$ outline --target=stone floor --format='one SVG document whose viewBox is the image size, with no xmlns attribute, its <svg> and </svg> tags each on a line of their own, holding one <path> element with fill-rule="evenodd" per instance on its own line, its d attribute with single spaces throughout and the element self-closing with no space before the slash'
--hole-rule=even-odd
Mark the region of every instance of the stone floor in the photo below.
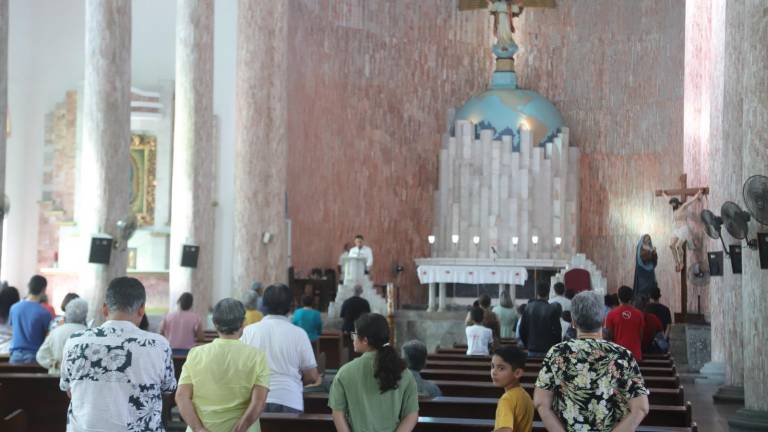
<svg viewBox="0 0 768 432">
<path fill-rule="evenodd" d="M 682 385 L 685 387 L 685 396 L 692 404 L 693 420 L 698 424 L 699 432 L 713 432 L 728 431 L 727 418 L 741 408 L 741 405 L 731 404 L 713 404 L 712 395 L 717 391 L 718 385 L 697 383 L 694 383 L 693 376 L 681 376 Z"/>
</svg>

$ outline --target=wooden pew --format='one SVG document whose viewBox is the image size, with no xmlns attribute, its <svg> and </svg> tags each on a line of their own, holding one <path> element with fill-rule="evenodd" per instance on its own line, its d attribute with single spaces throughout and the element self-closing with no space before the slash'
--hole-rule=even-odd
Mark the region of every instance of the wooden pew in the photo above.
<svg viewBox="0 0 768 432">
<path fill-rule="evenodd" d="M 292 414 L 264 413 L 260 420 L 262 432 L 292 432 L 301 431 L 324 432 L 336 432 L 330 414 Z M 419 432 L 487 432 L 493 428 L 495 420 L 483 419 L 466 419 L 431 417 L 419 417 L 419 421 L 414 431 Z M 638 432 L 695 432 L 696 428 L 657 427 L 648 426 L 642 426 L 637 429 Z M 541 422 L 534 422 L 533 428 L 534 432 L 547 432 Z"/>
<path fill-rule="evenodd" d="M 646 359 L 668 359 L 671 357 L 670 353 L 643 353 L 643 357 Z M 453 345 L 453 348 L 463 350 L 463 352 L 466 352 L 467 344 L 461 344 L 457 343 Z"/>
<path fill-rule="evenodd" d="M 421 375 L 424 379 L 431 380 L 445 380 L 466 381 L 491 382 L 491 377 L 489 371 L 481 371 L 458 369 L 425 369 L 421 371 Z M 670 377 L 666 376 L 644 376 L 645 386 L 657 388 L 676 388 L 680 386 L 679 375 Z M 538 372 L 525 372 L 521 379 L 521 383 L 531 383 L 535 382 L 538 376 Z"/>
<path fill-rule="evenodd" d="M 0 419 L 0 431 L 7 432 L 26 432 L 29 430 L 27 414 L 24 410 L 18 409 Z"/>
<path fill-rule="evenodd" d="M 473 418 L 494 419 L 498 399 L 489 398 L 454 397 L 439 397 L 431 399 L 419 399 L 419 416 L 455 418 Z M 651 405 L 649 415 L 644 419 L 642 424 L 646 426 L 659 426 L 692 427 L 691 406 L 690 402 L 683 406 L 677 405 Z M 329 395 L 322 393 L 308 393 L 304 395 L 304 413 L 313 414 L 330 414 L 330 410 L 327 405 Z M 534 412 L 536 421 L 540 420 L 538 412 Z"/>
<path fill-rule="evenodd" d="M 47 375 L 48 370 L 36 363 L 32 364 L 20 364 L 0 363 L 0 374 L 7 373 L 46 373 Z"/>
<path fill-rule="evenodd" d="M 433 360 L 450 361 L 485 361 L 490 362 L 491 356 L 469 356 L 465 354 L 428 354 L 427 361 Z M 644 359 L 637 363 L 641 366 L 652 367 L 670 367 L 674 365 L 673 359 Z M 541 358 L 529 357 L 526 363 L 541 363 L 543 359 Z"/>
<path fill-rule="evenodd" d="M 22 410 L 26 413 L 28 423 L 27 432 L 63 432 L 66 427 L 66 417 L 69 401 L 67 394 L 59 389 L 59 378 L 48 374 L 22 373 L 1 373 L 0 378 L 0 383 L 7 392 L 12 395 L 12 402 L 15 407 Z"/>
<path fill-rule="evenodd" d="M 504 393 L 502 389 L 489 382 L 463 381 L 454 381 L 432 380 L 441 390 L 444 396 L 465 397 L 481 397 L 494 398 L 498 399 Z M 684 405 L 685 401 L 683 386 L 676 388 L 650 388 L 649 400 L 652 405 Z M 533 383 L 523 383 L 522 386 L 532 397 L 534 388 Z"/>
<path fill-rule="evenodd" d="M 490 371 L 490 361 L 462 361 L 428 360 L 425 367 L 428 369 L 456 369 L 475 370 Z M 677 372 L 675 366 L 667 367 L 652 367 L 640 366 L 641 371 L 644 376 L 674 376 Z M 526 363 L 525 370 L 531 372 L 538 372 L 541 367 L 541 363 Z"/>
</svg>

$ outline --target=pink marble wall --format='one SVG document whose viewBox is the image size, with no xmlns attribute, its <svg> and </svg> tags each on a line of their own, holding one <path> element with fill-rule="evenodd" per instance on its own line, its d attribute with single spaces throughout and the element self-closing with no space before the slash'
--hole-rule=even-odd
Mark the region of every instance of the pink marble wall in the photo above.
<svg viewBox="0 0 768 432">
<path fill-rule="evenodd" d="M 617 2 L 610 0 L 579 0 L 557 3 L 556 9 L 527 9 L 518 21 L 518 43 L 522 47 L 516 62 L 521 85 L 539 92 L 554 102 L 561 111 L 571 131 L 571 143 L 582 148 L 581 170 L 580 249 L 605 272 L 611 292 L 622 284 L 632 285 L 634 268 L 634 248 L 640 236 L 646 232 L 651 235 L 660 255 L 657 277 L 666 303 L 679 312 L 679 275 L 675 273 L 671 253 L 667 247 L 671 217 L 670 207 L 661 199 L 653 196 L 654 189 L 675 187 L 678 177 L 683 171 L 683 94 L 685 2 L 674 0 L 645 0 Z M 696 294 L 690 293 L 689 311 L 696 309 Z M 702 295 L 702 306 L 706 309 L 706 296 Z"/>
<path fill-rule="evenodd" d="M 426 288 L 418 285 L 413 259 L 429 255 L 427 240 L 433 222 L 433 192 L 437 184 L 437 158 L 442 136 L 447 130 L 446 109 L 459 105 L 486 87 L 493 67 L 489 50 L 489 19 L 486 11 L 458 13 L 453 1 L 437 0 L 415 2 L 299 0 L 289 13 L 291 25 L 288 94 L 288 209 L 292 224 L 292 263 L 298 271 L 308 272 L 312 267 L 335 267 L 343 244 L 359 232 L 365 236 L 375 253 L 373 279 L 377 284 L 396 280 L 391 271 L 393 264 L 402 263 L 407 270 L 398 279 L 401 303 L 426 302 Z"/>
</svg>

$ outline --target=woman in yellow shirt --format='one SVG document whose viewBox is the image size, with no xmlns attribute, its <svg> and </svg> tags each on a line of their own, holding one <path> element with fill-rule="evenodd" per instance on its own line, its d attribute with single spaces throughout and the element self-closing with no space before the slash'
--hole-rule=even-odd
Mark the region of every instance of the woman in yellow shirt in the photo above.
<svg viewBox="0 0 768 432">
<path fill-rule="evenodd" d="M 263 313 L 259 309 L 259 301 L 261 297 L 259 293 L 256 289 L 249 289 L 244 296 L 244 304 L 246 312 L 245 315 L 244 327 L 249 325 L 260 321 L 263 317 Z"/>
<path fill-rule="evenodd" d="M 246 311 L 242 303 L 235 299 L 227 298 L 218 302 L 213 311 L 213 321 L 219 336 L 211 342 L 191 349 L 182 370 L 176 395 L 176 402 L 182 417 L 188 426 L 187 431 L 228 432 L 261 432 L 258 420 L 265 406 L 269 382 L 269 369 L 265 354 L 261 351 L 240 341 Z"/>
</svg>

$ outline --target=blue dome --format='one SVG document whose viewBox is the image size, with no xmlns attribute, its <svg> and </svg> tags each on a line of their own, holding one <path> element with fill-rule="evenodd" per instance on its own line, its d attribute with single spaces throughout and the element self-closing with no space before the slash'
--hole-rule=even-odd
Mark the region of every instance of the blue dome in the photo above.
<svg viewBox="0 0 768 432">
<path fill-rule="evenodd" d="M 454 120 L 466 120 L 471 122 L 475 125 L 478 136 L 480 130 L 489 129 L 494 130 L 494 139 L 500 139 L 502 135 L 511 135 L 515 151 L 519 149 L 519 137 L 518 130 L 523 124 L 533 132 L 533 145 L 540 145 L 548 142 L 555 137 L 561 127 L 565 126 L 564 121 L 560 113 L 552 103 L 534 91 L 519 89 L 515 88 L 515 77 L 507 77 L 511 79 L 510 85 L 502 85 L 492 84 L 490 89 L 473 97 L 457 110 Z"/>
</svg>

